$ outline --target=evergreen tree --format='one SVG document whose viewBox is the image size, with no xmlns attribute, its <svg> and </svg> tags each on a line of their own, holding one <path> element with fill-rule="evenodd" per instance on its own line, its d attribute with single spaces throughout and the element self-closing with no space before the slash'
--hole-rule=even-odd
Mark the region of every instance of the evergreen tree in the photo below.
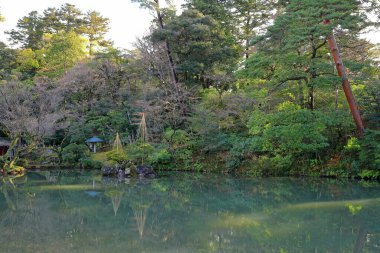
<svg viewBox="0 0 380 253">
<path fill-rule="evenodd" d="M 42 19 L 40 15 L 39 15 L 37 11 L 32 11 L 26 16 L 18 20 L 16 27 L 17 28 L 10 31 L 6 32 L 10 36 L 11 44 L 14 45 L 19 45 L 23 48 L 30 48 L 34 50 L 42 48 L 43 44 L 43 32 L 44 34 Z"/>
<path fill-rule="evenodd" d="M 52 33 L 50 34 L 56 33 L 63 30 L 64 26 L 60 18 L 60 10 L 56 8 L 49 8 L 43 11 L 43 17 L 42 19 L 45 33 Z"/>
<path fill-rule="evenodd" d="M 16 50 L 10 48 L 6 46 L 6 44 L 2 42 L 0 42 L 0 79 L 10 79 L 12 75 L 12 70 L 16 69 Z"/>
<path fill-rule="evenodd" d="M 251 43 L 251 39 L 262 31 L 270 20 L 272 16 L 271 12 L 273 12 L 273 0 L 234 0 L 234 6 L 233 17 L 236 21 L 235 25 L 237 28 L 237 37 L 239 41 L 244 47 L 244 55 L 246 59 L 247 59 L 253 51 Z"/>
<path fill-rule="evenodd" d="M 227 32 L 232 34 L 236 28 L 234 22 L 233 13 L 233 9 L 235 8 L 234 4 L 234 0 L 187 0 L 187 9 L 196 9 L 204 15 L 210 16 L 219 22 L 222 26 Z"/>
<path fill-rule="evenodd" d="M 156 20 L 159 30 L 163 30 L 165 26 L 164 21 L 164 13 L 167 11 L 160 6 L 160 1 L 158 0 L 133 0 L 134 2 L 138 2 L 142 8 L 145 8 L 156 13 Z M 165 52 L 167 57 L 168 65 L 170 73 L 171 78 L 171 82 L 179 96 L 180 90 L 178 82 L 178 79 L 172 53 L 171 46 L 168 41 L 164 41 L 165 48 Z M 173 7 L 170 2 L 171 1 L 167 1 L 171 8 L 173 8 Z"/>
<path fill-rule="evenodd" d="M 185 10 L 181 15 L 169 21 L 163 30 L 157 30 L 153 35 L 153 40 L 166 40 L 172 45 L 172 49 L 175 54 L 177 62 L 177 71 L 181 76 L 180 80 L 188 83 L 195 82 L 201 83 L 203 87 L 207 87 L 213 84 L 211 79 L 206 76 L 212 72 L 214 68 L 219 68 L 230 73 L 234 70 L 239 56 L 239 47 L 235 42 L 233 37 L 226 34 L 220 24 L 210 16 L 207 16 L 196 10 Z"/>
<path fill-rule="evenodd" d="M 108 32 L 109 28 L 109 19 L 102 16 L 98 12 L 94 11 L 91 11 L 86 14 L 86 16 L 84 20 L 85 24 L 83 27 L 82 32 L 89 40 L 89 54 L 92 55 L 94 54 L 94 48 L 99 47 L 105 47 L 111 45 L 110 41 L 105 40 L 104 36 Z"/>
<path fill-rule="evenodd" d="M 45 64 L 44 69 L 45 73 L 51 76 L 57 76 L 61 74 L 76 64 L 87 55 L 85 50 L 86 40 L 82 37 L 78 35 L 74 32 L 61 32 L 52 36 L 48 45 L 45 52 Z"/>
<path fill-rule="evenodd" d="M 304 106 L 304 87 L 307 86 L 307 106 L 311 109 L 315 109 L 315 88 L 326 86 L 334 87 L 340 84 L 340 80 L 334 73 L 334 69 L 331 65 L 331 59 L 327 45 L 327 39 L 333 31 L 337 32 L 342 40 L 349 38 L 353 41 L 358 41 L 360 33 L 371 25 L 370 18 L 372 7 L 367 6 L 366 1 L 361 2 L 354 0 L 343 1 L 333 0 L 314 1 L 308 0 L 293 0 L 286 3 L 284 8 L 270 27 L 265 35 L 256 38 L 255 42 L 259 49 L 258 53 L 248 60 L 249 69 L 247 75 L 269 79 L 273 85 L 271 89 L 282 87 L 286 84 L 298 87 L 298 96 L 300 104 Z M 330 24 L 324 24 L 323 20 L 330 20 Z M 378 6 L 377 1 L 372 1 L 372 4 Z"/>
<path fill-rule="evenodd" d="M 66 3 L 67 4 L 62 5 L 58 11 L 58 16 L 60 21 L 63 26 L 63 30 L 66 32 L 74 31 L 78 34 L 80 34 L 85 23 L 83 16 L 83 14 L 80 9 L 76 8 L 75 5 L 70 4 Z"/>
</svg>

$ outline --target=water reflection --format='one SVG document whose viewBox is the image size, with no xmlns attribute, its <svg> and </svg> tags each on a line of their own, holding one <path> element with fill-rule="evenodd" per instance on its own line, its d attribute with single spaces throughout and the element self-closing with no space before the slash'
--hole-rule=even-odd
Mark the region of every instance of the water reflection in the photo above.
<svg viewBox="0 0 380 253">
<path fill-rule="evenodd" d="M 247 179 L 213 175 L 171 174 L 152 180 L 135 180 L 121 181 L 101 177 L 95 172 L 65 172 L 29 173 L 27 177 L 12 184 L 5 181 L 1 182 L 0 207 L 0 252 L 142 252 L 319 252 L 380 252 L 380 184 L 376 183 L 341 181 L 337 180 L 275 178 L 265 179 Z"/>
</svg>

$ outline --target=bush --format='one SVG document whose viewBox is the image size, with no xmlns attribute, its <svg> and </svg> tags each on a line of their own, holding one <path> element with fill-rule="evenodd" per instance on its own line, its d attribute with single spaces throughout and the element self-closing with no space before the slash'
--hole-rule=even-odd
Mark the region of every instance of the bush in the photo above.
<svg viewBox="0 0 380 253">
<path fill-rule="evenodd" d="M 246 160 L 247 156 L 252 156 L 252 152 L 254 148 L 252 147 L 252 143 L 254 143 L 252 136 L 248 138 L 244 137 L 238 137 L 234 135 L 229 135 L 226 139 L 231 147 L 229 150 L 229 155 L 225 157 L 225 162 L 226 168 L 230 170 L 239 168 L 244 161 Z"/>
<path fill-rule="evenodd" d="M 271 160 L 271 164 L 280 170 L 284 171 L 288 171 L 296 165 L 303 166 L 306 160 L 313 158 L 319 153 L 329 146 L 328 140 L 325 136 L 326 124 L 327 120 L 325 115 L 321 112 L 304 109 L 300 108 L 299 106 L 289 102 L 286 102 L 279 105 L 275 112 L 268 114 L 261 111 L 255 111 L 252 115 L 249 122 L 250 132 L 254 137 L 251 144 L 253 151 L 269 155 Z"/>
<path fill-rule="evenodd" d="M 136 142 L 127 146 L 126 151 L 128 157 L 130 161 L 134 162 L 136 164 L 144 164 L 144 162 L 147 162 L 149 157 L 153 155 L 155 150 L 153 146 L 147 143 L 140 142 Z"/>
<path fill-rule="evenodd" d="M 169 128 L 165 131 L 164 136 L 164 140 L 165 142 L 168 146 L 169 151 L 171 154 L 176 163 L 177 163 L 186 167 L 192 164 L 192 154 L 193 156 L 192 144 L 190 140 L 190 138 L 187 132 L 183 130 L 174 130 Z"/>
<path fill-rule="evenodd" d="M 367 171 L 380 171 L 380 131 L 374 130 L 366 130 L 364 136 L 361 138 L 352 137 L 348 139 L 347 143 L 344 147 L 344 154 L 345 158 L 344 163 L 355 175 L 359 175 L 361 177 L 370 178 L 373 176 L 367 176 L 367 174 L 371 174 Z M 376 173 L 373 174 L 376 175 Z"/>
<path fill-rule="evenodd" d="M 90 159 L 90 152 L 87 146 L 83 144 L 78 144 L 72 143 L 62 149 L 62 161 L 67 164 L 74 165 L 80 164 L 84 159 Z"/>
<path fill-rule="evenodd" d="M 128 160 L 126 155 L 123 151 L 119 151 L 114 150 L 107 152 L 106 155 L 108 161 L 111 161 L 111 163 L 118 163 L 120 164 Z"/>
<path fill-rule="evenodd" d="M 169 165 L 172 160 L 172 155 L 169 153 L 167 149 L 163 148 L 157 148 L 153 154 L 148 158 L 148 160 L 150 164 L 159 166 L 164 165 Z"/>
<path fill-rule="evenodd" d="M 359 160 L 363 169 L 367 169 L 378 170 L 380 171 L 380 131 L 376 130 L 366 130 L 365 134 L 363 137 L 359 142 L 360 149 L 359 154 Z"/>
<path fill-rule="evenodd" d="M 101 169 L 102 165 L 103 166 L 102 162 L 93 160 L 90 158 L 85 158 L 80 160 L 80 163 L 84 169 Z"/>
<path fill-rule="evenodd" d="M 358 174 L 360 178 L 365 179 L 378 179 L 380 176 L 380 171 L 368 170 L 364 170 L 362 171 Z"/>
</svg>

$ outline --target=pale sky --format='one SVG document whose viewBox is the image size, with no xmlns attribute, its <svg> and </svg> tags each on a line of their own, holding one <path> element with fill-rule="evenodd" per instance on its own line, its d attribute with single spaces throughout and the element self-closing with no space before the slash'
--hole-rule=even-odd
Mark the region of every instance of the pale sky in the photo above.
<svg viewBox="0 0 380 253">
<path fill-rule="evenodd" d="M 73 4 L 84 12 L 91 10 L 99 11 L 104 17 L 110 18 L 110 30 L 106 37 L 114 41 L 116 47 L 131 49 L 137 37 L 143 36 L 148 30 L 153 17 L 148 10 L 142 9 L 140 8 L 138 3 L 133 3 L 129 0 L 0 0 L 0 11 L 5 18 L 5 22 L 0 23 L 0 41 L 4 42 L 8 44 L 7 37 L 4 33 L 4 31 L 10 30 L 16 27 L 18 19 L 27 15 L 31 11 L 35 10 L 42 14 L 42 11 L 50 7 L 60 7 L 62 4 L 67 3 Z M 185 1 L 182 0 L 175 0 L 172 2 L 179 6 Z"/>
</svg>

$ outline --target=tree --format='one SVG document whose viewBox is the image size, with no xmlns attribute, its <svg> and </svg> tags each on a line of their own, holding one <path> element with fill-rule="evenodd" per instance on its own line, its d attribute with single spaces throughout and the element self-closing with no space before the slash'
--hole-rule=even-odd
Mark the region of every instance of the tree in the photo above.
<svg viewBox="0 0 380 253">
<path fill-rule="evenodd" d="M 187 115 L 191 110 L 191 98 L 193 95 L 189 90 L 181 89 L 179 94 L 174 88 L 170 78 L 166 55 L 166 48 L 162 45 L 153 44 L 150 38 L 145 38 L 137 44 L 139 55 L 134 64 L 133 68 L 137 68 L 136 63 L 143 71 L 143 73 L 136 72 L 143 77 L 140 79 L 142 96 L 139 105 L 141 106 L 141 110 L 151 116 L 148 118 L 151 136 L 157 137 L 168 127 L 175 129 L 185 124 Z"/>
<path fill-rule="evenodd" d="M 181 95 L 180 86 L 178 83 L 178 79 L 171 49 L 171 46 L 168 41 L 164 41 L 164 46 L 167 59 L 170 76 L 171 79 L 170 82 L 173 86 L 179 98 Z M 136 2 L 140 3 L 140 6 L 156 13 L 156 21 L 159 29 L 162 30 L 164 29 L 164 20 L 163 11 L 161 7 L 160 8 L 160 4 L 159 0 L 133 0 Z"/>
<path fill-rule="evenodd" d="M 18 65 L 17 69 L 21 72 L 23 76 L 21 79 L 23 80 L 29 77 L 33 77 L 36 73 L 40 66 L 40 65 L 37 59 L 36 54 L 32 49 L 28 48 L 19 51 L 16 60 Z"/>
<path fill-rule="evenodd" d="M 265 35 L 257 37 L 255 40 L 260 52 L 247 61 L 251 68 L 247 71 L 260 78 L 266 78 L 273 84 L 272 89 L 277 89 L 284 86 L 285 84 L 299 86 L 298 94 L 301 106 L 303 106 L 304 98 L 303 86 L 307 86 L 307 106 L 310 110 L 315 108 L 315 89 L 327 84 L 333 87 L 339 84 L 340 78 L 337 78 L 331 65 L 331 60 L 327 46 L 327 39 L 333 30 L 338 31 L 342 40 L 349 38 L 358 42 L 360 32 L 372 25 L 370 14 L 372 9 L 366 3 L 354 0 L 344 1 L 346 2 L 328 0 L 315 2 L 316 1 L 307 1 L 295 0 L 285 4 L 284 10 L 277 17 L 273 25 L 271 25 Z M 331 24 L 323 24 L 323 20 L 330 20 Z M 372 1 L 374 7 L 379 5 L 376 1 Z"/>
<path fill-rule="evenodd" d="M 6 32 L 10 36 L 11 44 L 14 45 L 19 45 L 23 48 L 31 48 L 32 50 L 41 49 L 43 45 L 43 33 L 44 33 L 42 20 L 40 16 L 37 11 L 32 11 L 26 16 L 18 20 L 16 28 Z"/>
<path fill-rule="evenodd" d="M 237 31 L 237 35 L 238 39 L 244 48 L 244 55 L 247 60 L 253 51 L 251 43 L 251 39 L 255 36 L 260 33 L 260 30 L 263 30 L 271 18 L 271 12 L 273 12 L 273 0 L 234 0 L 234 7 L 233 16 L 236 21 Z"/>
<path fill-rule="evenodd" d="M 105 41 L 104 35 L 108 32 L 109 28 L 109 19 L 102 16 L 98 12 L 94 11 L 89 11 L 91 12 L 88 12 L 84 20 L 85 24 L 83 27 L 82 31 L 85 36 L 88 37 L 89 43 L 89 54 L 92 55 L 94 54 L 94 50 L 98 47 L 105 47 L 110 45 L 110 41 L 106 40 Z"/>
<path fill-rule="evenodd" d="M 16 50 L 10 48 L 6 46 L 6 44 L 2 42 L 0 42 L 0 79 L 10 79 L 13 75 L 12 71 L 17 68 L 16 63 Z"/>
<path fill-rule="evenodd" d="M 181 81 L 190 83 L 195 82 L 201 83 L 204 87 L 208 87 L 214 84 L 210 78 L 207 78 L 207 74 L 210 74 L 216 66 L 230 73 L 234 70 L 239 56 L 239 47 L 235 42 L 233 37 L 225 34 L 223 29 L 219 23 L 210 16 L 207 16 L 196 10 L 184 10 L 181 15 L 169 21 L 164 29 L 158 30 L 153 34 L 153 40 L 157 40 L 166 41 L 172 45 L 172 52 L 175 53 L 177 60 L 177 75 L 181 74 Z"/>
<path fill-rule="evenodd" d="M 44 34 L 53 34 L 61 32 L 74 32 L 79 35 L 88 35 L 90 42 L 90 48 L 94 46 L 97 42 L 101 46 L 106 46 L 108 42 L 104 40 L 104 35 L 108 30 L 108 19 L 103 17 L 98 13 L 93 11 L 89 12 L 85 16 L 75 5 L 69 4 L 65 4 L 57 8 L 49 8 L 43 11 L 42 16 L 36 11 L 31 12 L 26 16 L 20 19 L 17 24 L 16 29 L 7 32 L 10 36 L 11 41 L 13 45 L 19 45 L 25 48 L 30 48 L 34 50 L 41 49 L 44 45 Z"/>
<path fill-rule="evenodd" d="M 234 0 L 186 0 L 187 4 L 186 5 L 189 10 L 193 9 L 197 10 L 206 16 L 210 16 L 220 24 L 228 35 L 233 34 L 236 28 L 233 15 L 233 9 L 237 7 L 234 3 Z"/>
<path fill-rule="evenodd" d="M 44 9 L 43 14 L 42 20 L 43 24 L 45 33 L 49 33 L 52 34 L 57 33 L 63 30 L 64 28 L 64 24 L 63 24 L 61 19 L 60 18 L 60 9 L 54 8 L 49 8 L 45 10 Z"/>
<path fill-rule="evenodd" d="M 34 87 L 29 87 L 19 82 L 8 82 L 0 86 L 0 106 L 5 110 L 0 116 L 0 124 L 5 128 L 8 135 L 13 138 L 22 137 L 32 147 L 34 147 L 46 138 L 52 136 L 57 130 L 63 128 L 65 123 L 64 120 L 66 112 L 60 108 L 63 96 L 60 90 L 47 80 L 40 79 Z"/>
<path fill-rule="evenodd" d="M 85 23 L 85 21 L 83 17 L 83 14 L 80 9 L 76 8 L 75 5 L 70 4 L 66 3 L 67 4 L 62 5 L 58 11 L 57 13 L 61 24 L 62 24 L 63 31 L 67 32 L 75 32 L 78 34 L 80 34 L 82 30 Z"/>
<path fill-rule="evenodd" d="M 379 22 L 372 18 L 372 13 L 379 5 L 378 1 L 370 1 L 373 5 L 367 5 L 368 1 L 301 1 L 280 1 L 281 6 L 273 23 L 264 35 L 255 37 L 253 41 L 257 49 L 245 63 L 246 69 L 241 68 L 240 83 L 262 91 L 266 99 L 255 108 L 250 123 L 251 133 L 254 137 L 253 147 L 256 153 L 265 152 L 260 155 L 284 167 L 297 163 L 304 163 L 314 159 L 318 164 L 319 154 L 324 153 L 321 157 L 331 157 L 331 153 L 340 158 L 339 150 L 345 145 L 348 136 L 354 133 L 353 125 L 348 113 L 347 106 L 337 90 L 343 80 L 336 74 L 333 61 L 328 46 L 328 37 L 334 32 L 339 40 L 337 44 L 342 45 L 343 61 L 347 67 L 348 77 L 353 81 L 356 94 L 367 98 L 374 106 L 373 94 L 369 93 L 370 89 L 363 88 L 364 84 L 371 86 L 376 83 L 374 75 L 365 74 L 372 70 L 375 63 L 368 56 L 369 43 L 360 38 L 359 34 Z M 287 103 L 298 104 L 298 109 L 290 108 L 276 109 Z M 363 111 L 370 107 L 368 103 L 361 103 Z M 324 24 L 324 20 L 330 20 L 330 24 Z M 267 119 L 260 125 L 262 118 Z M 299 130 L 300 126 L 308 131 Z M 302 160 L 301 155 L 308 158 Z M 259 145 L 262 149 L 256 149 Z"/>
<path fill-rule="evenodd" d="M 77 63 L 81 60 L 84 59 L 87 54 L 86 49 L 86 40 L 82 37 L 78 35 L 74 32 L 59 32 L 51 37 L 49 44 L 46 49 L 45 67 L 44 72 L 51 75 L 56 76 L 61 74 L 66 71 Z"/>
</svg>

